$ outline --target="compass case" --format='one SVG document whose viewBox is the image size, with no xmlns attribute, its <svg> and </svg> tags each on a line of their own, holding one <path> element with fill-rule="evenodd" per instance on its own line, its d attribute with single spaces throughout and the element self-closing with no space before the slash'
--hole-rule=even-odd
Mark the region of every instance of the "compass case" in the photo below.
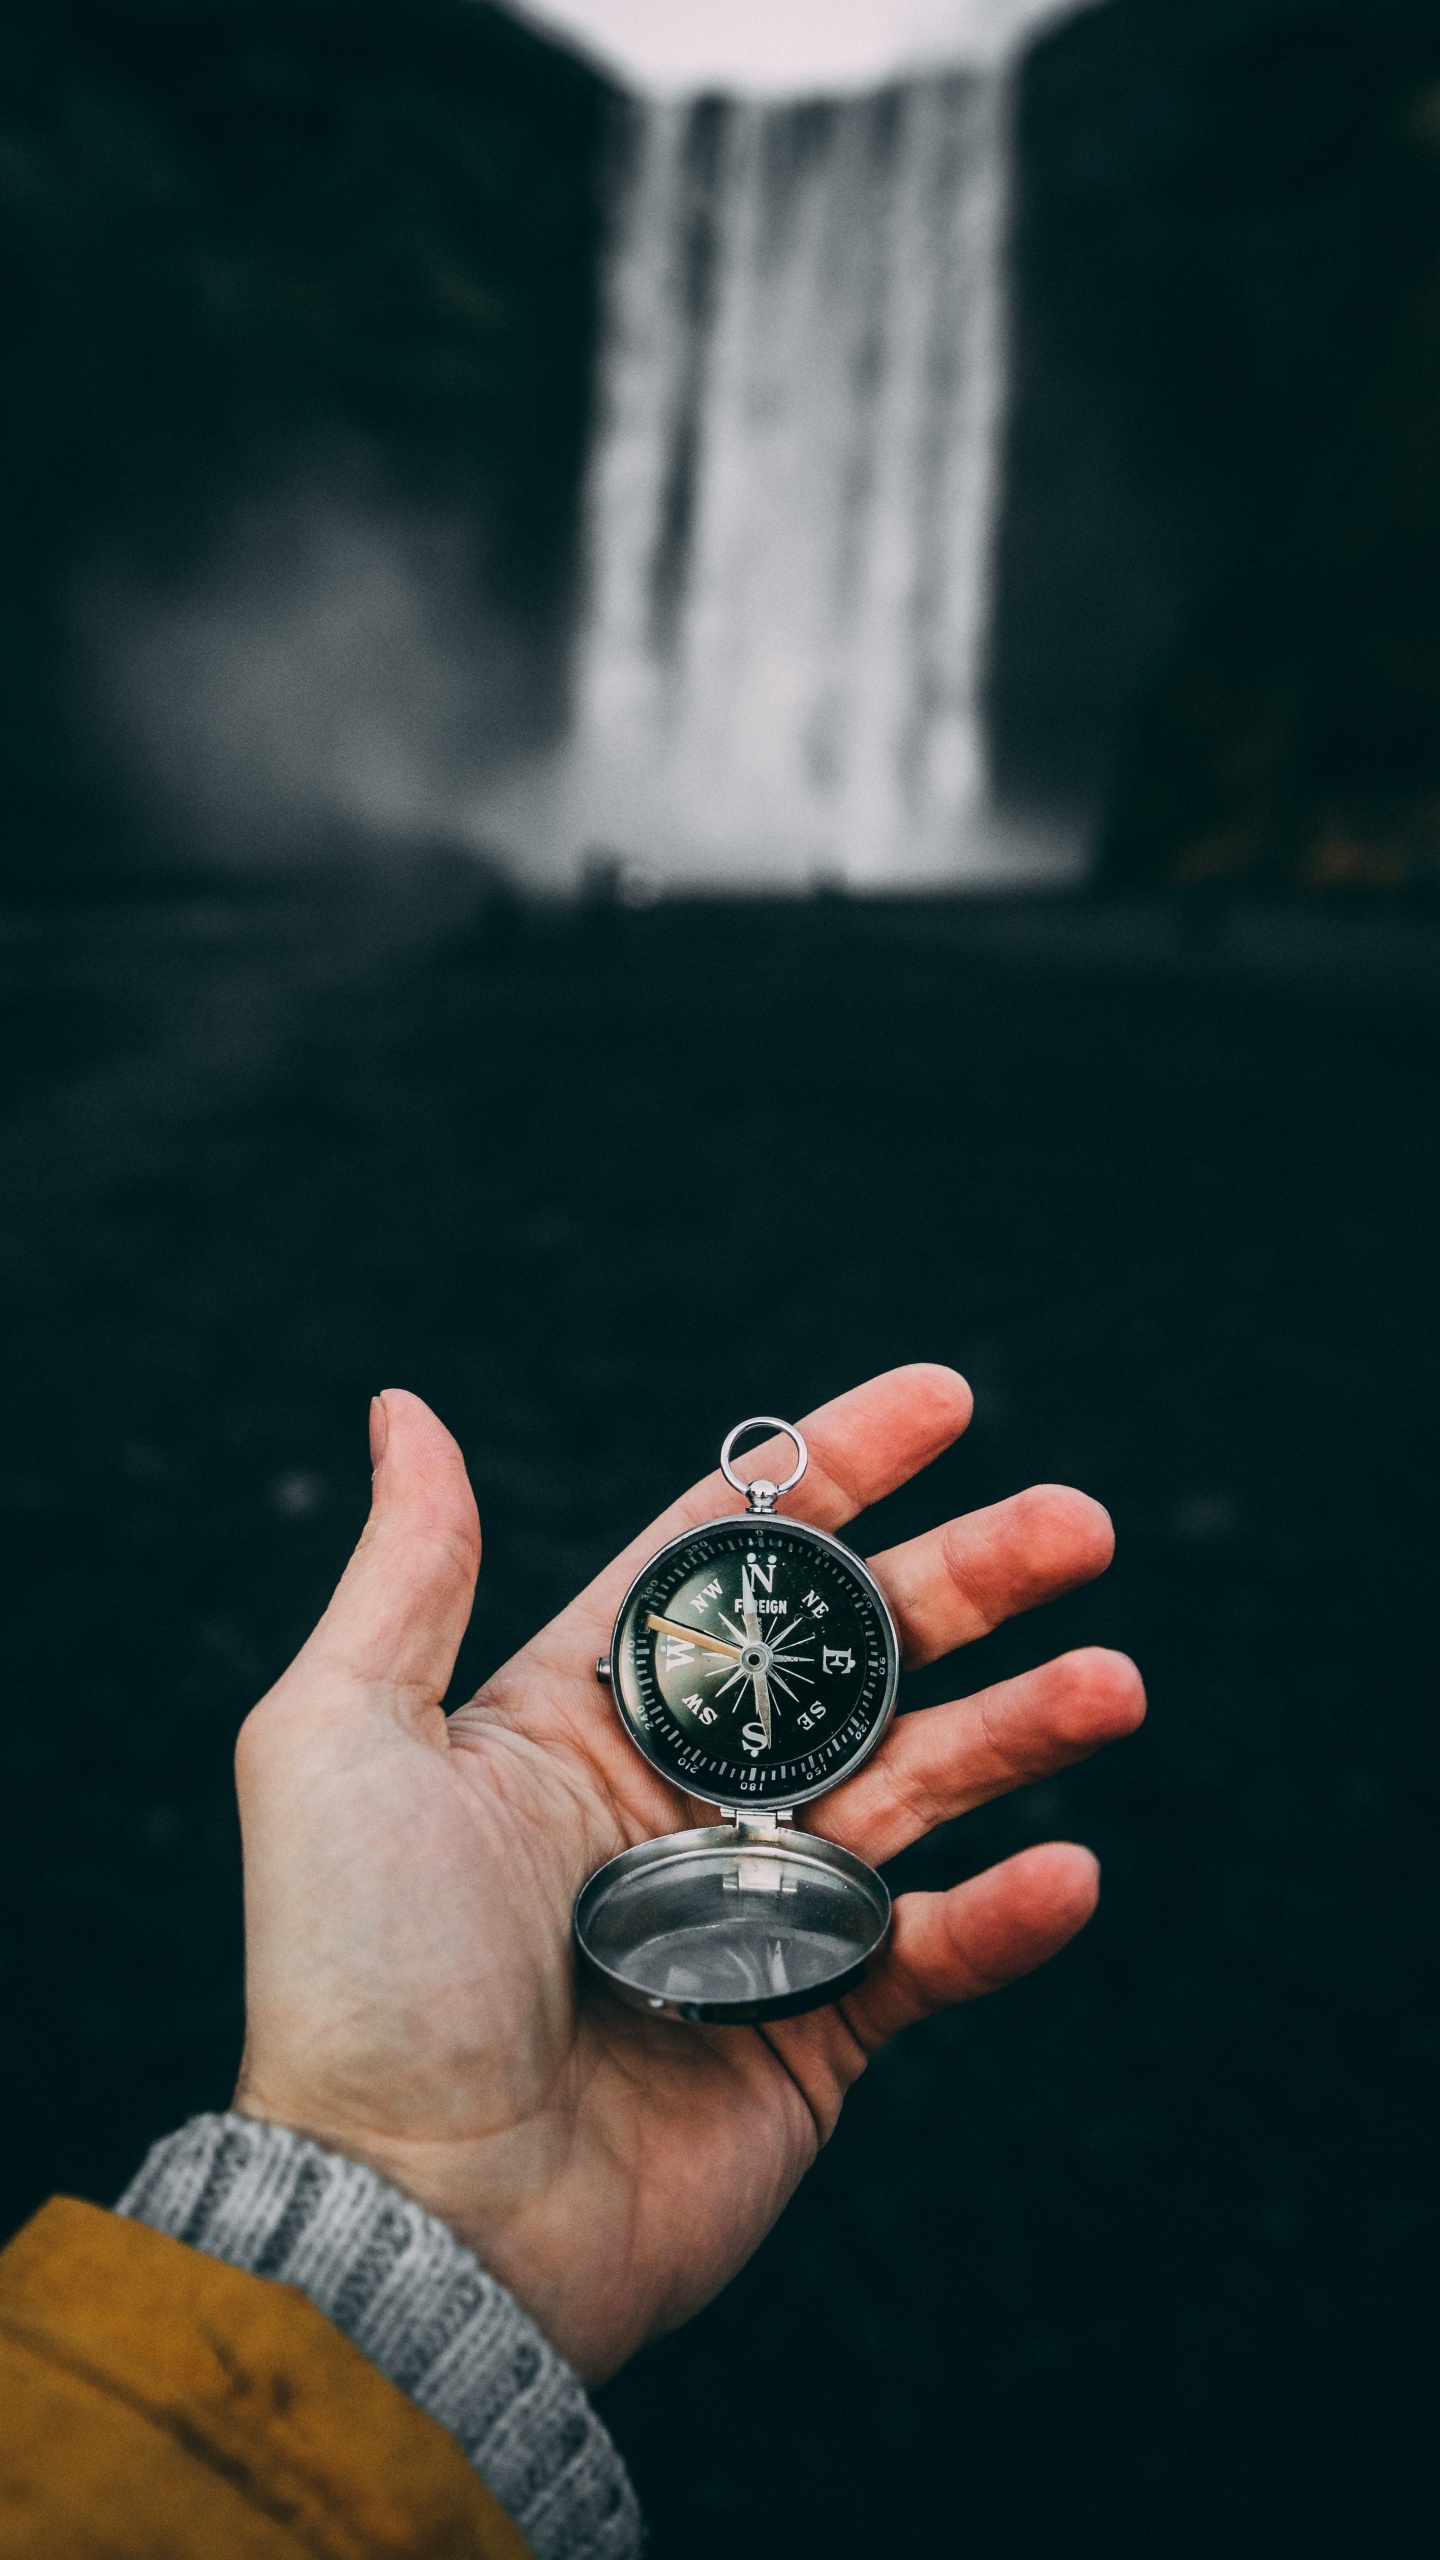
<svg viewBox="0 0 1440 2560">
<path fill-rule="evenodd" d="M 728 1823 L 653 1839 L 612 1859 L 591 1878 L 575 1902 L 574 1933 L 583 1965 L 621 1999 L 638 2010 L 699 2024 L 745 2024 L 792 2016 L 828 2004 L 858 1986 L 889 1931 L 892 1899 L 883 1880 L 854 1854 L 813 1834 Z"/>
</svg>

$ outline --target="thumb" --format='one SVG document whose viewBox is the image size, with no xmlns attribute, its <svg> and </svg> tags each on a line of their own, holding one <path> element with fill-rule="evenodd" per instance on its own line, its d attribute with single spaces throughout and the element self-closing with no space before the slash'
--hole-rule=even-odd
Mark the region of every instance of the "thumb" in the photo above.
<svg viewBox="0 0 1440 2560">
<path fill-rule="evenodd" d="M 365 1529 L 321 1622 L 271 1695 L 273 1704 L 290 1708 L 340 1703 L 352 1715 L 359 1691 L 376 1707 L 416 1730 L 438 1729 L 439 1710 L 471 1611 L 480 1557 L 480 1523 L 461 1452 L 451 1435 L 417 1395 L 388 1388 L 371 1403 L 372 1507 Z"/>
</svg>

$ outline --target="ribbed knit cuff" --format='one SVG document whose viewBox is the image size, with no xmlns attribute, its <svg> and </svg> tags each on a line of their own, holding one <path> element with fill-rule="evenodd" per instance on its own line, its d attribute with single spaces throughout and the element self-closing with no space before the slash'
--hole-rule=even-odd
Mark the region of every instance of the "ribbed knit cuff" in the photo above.
<svg viewBox="0 0 1440 2560">
<path fill-rule="evenodd" d="M 370 2170 L 283 2129 L 227 2114 L 200 2116 L 155 2146 L 115 2209 L 236 2267 L 295 2285 L 388 2377 L 458 2438 L 468 2458 L 522 2530 L 538 2560 L 633 2560 L 643 2540 L 638 2505 L 622 2461 L 572 2370 L 553 2352 L 527 2315 L 446 2228 Z"/>
</svg>

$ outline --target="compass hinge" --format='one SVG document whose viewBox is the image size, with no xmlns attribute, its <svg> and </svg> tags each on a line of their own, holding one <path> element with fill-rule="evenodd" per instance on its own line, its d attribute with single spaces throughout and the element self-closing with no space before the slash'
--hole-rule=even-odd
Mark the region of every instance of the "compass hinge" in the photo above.
<svg viewBox="0 0 1440 2560">
<path fill-rule="evenodd" d="M 775 1839 L 782 1829 L 793 1828 L 793 1811 L 790 1807 L 774 1808 L 735 1808 L 732 1816 L 736 1832 L 742 1838 Z"/>
</svg>

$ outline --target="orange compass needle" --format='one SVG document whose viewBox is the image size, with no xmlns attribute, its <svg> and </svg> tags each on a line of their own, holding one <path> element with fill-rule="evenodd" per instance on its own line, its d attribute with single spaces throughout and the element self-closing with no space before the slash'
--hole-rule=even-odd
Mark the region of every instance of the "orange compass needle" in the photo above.
<svg viewBox="0 0 1440 2560">
<path fill-rule="evenodd" d="M 688 1642 L 718 1653 L 738 1662 L 740 1658 L 741 1648 L 718 1638 L 703 1630 L 676 1622 L 652 1612 L 647 1616 L 646 1625 L 648 1630 Z"/>
</svg>

